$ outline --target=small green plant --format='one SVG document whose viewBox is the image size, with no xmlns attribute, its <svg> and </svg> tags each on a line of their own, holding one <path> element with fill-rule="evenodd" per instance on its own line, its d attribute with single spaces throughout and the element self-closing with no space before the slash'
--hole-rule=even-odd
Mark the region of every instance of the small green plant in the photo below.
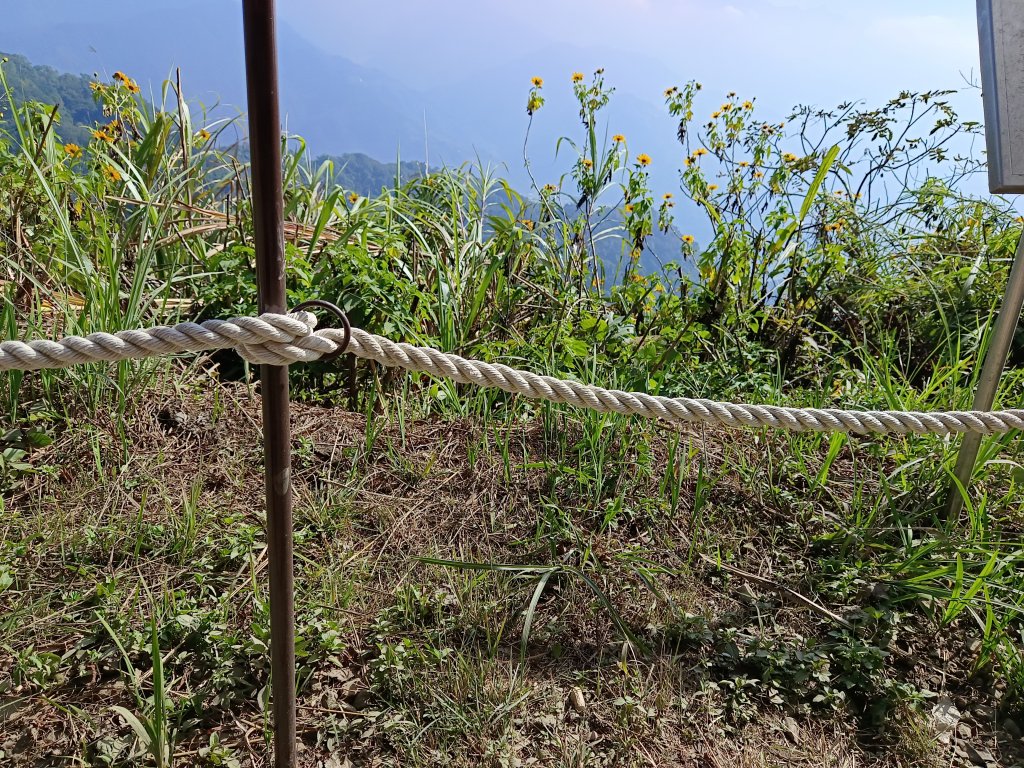
<svg viewBox="0 0 1024 768">
<path fill-rule="evenodd" d="M 150 697 L 143 696 L 136 671 L 129 655 L 116 632 L 102 616 L 97 614 L 96 619 L 106 630 L 120 653 L 127 668 L 130 672 L 132 687 L 136 700 L 136 712 L 115 704 L 110 708 L 119 715 L 135 734 L 143 754 L 148 754 L 157 768 L 173 765 L 174 743 L 174 732 L 171 727 L 168 708 L 170 703 L 165 688 L 164 671 L 156 619 L 151 622 L 149 651 L 152 677 L 152 692 Z"/>
</svg>

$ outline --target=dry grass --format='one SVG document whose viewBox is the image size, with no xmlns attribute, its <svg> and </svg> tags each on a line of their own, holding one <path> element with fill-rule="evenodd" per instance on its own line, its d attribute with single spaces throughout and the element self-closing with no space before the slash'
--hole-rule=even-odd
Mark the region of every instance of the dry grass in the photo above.
<svg viewBox="0 0 1024 768">
<path fill-rule="evenodd" d="M 379 420 L 369 427 L 360 415 L 296 404 L 294 411 L 296 524 L 302 765 L 435 765 L 835 766 L 948 764 L 957 755 L 926 734 L 923 717 L 931 707 L 892 706 L 883 722 L 868 717 L 869 697 L 880 679 L 952 695 L 971 719 L 964 740 L 1012 762 L 1015 745 L 970 708 L 996 704 L 983 679 L 970 680 L 969 638 L 948 631 L 941 639 L 920 613 L 907 613 L 879 674 L 835 707 L 813 701 L 814 681 L 773 692 L 758 679 L 756 647 L 798 667 L 799 654 L 825 649 L 822 664 L 836 676 L 845 647 L 836 621 L 786 596 L 792 589 L 843 617 L 853 617 L 871 595 L 841 605 L 830 601 L 812 545 L 837 500 L 819 495 L 803 506 L 779 506 L 731 470 L 741 453 L 752 472 L 767 472 L 773 448 L 754 436 L 697 431 L 685 437 L 695 449 L 681 466 L 682 501 L 673 515 L 657 503 L 659 475 L 643 476 L 634 445 L 613 446 L 616 473 L 634 476 L 614 525 L 558 470 L 557 442 L 537 421 L 486 431 L 475 421 Z M 8 765 L 147 764 L 131 732 L 110 706 L 138 707 L 134 689 L 151 695 L 146 625 L 157 617 L 173 718 L 177 765 L 268 765 L 265 561 L 258 398 L 238 384 L 212 391 L 171 389 L 140 404 L 125 421 L 81 425 L 32 458 L 40 468 L 8 497 L 0 538 L 15 583 L 1 594 L 0 749 Z M 645 654 L 624 640 L 597 594 L 568 570 L 554 575 L 538 601 L 525 656 L 520 657 L 520 638 L 537 575 L 456 569 L 423 562 L 424 557 L 487 563 L 565 566 L 587 572 L 649 650 Z M 697 486 L 696 455 L 717 480 L 698 521 L 692 513 Z M 650 429 L 641 436 L 652 448 L 651 467 L 665 465 L 667 435 Z M 129 671 L 99 616 L 114 629 L 133 662 Z M 837 464 L 838 475 L 862 470 L 845 454 Z M 563 422 L 566 445 L 580 439 L 578 424 Z M 734 570 L 720 569 L 698 556 L 724 557 Z M 772 480 L 795 497 L 802 491 L 779 476 Z M 499 449 L 503 439 L 512 447 L 507 466 Z M 649 583 L 639 577 L 641 554 Z"/>
</svg>

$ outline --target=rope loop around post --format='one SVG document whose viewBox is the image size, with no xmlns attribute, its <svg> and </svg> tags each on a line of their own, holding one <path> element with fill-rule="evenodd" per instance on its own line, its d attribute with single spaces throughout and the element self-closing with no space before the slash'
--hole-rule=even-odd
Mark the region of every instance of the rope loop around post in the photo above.
<svg viewBox="0 0 1024 768">
<path fill-rule="evenodd" d="M 352 326 L 344 311 L 334 303 L 321 299 L 313 299 L 302 302 L 291 310 L 292 314 L 315 307 L 324 309 L 328 311 L 340 320 L 344 334 L 336 351 L 324 355 L 318 359 L 322 362 L 330 362 L 341 356 L 347 349 L 350 343 L 352 334 Z"/>
</svg>

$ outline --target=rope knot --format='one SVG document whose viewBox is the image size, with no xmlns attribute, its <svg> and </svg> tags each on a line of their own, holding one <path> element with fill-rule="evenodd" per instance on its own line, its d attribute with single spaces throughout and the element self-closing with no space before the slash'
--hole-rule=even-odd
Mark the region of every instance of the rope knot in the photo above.
<svg viewBox="0 0 1024 768">
<path fill-rule="evenodd" d="M 252 365 L 264 364 L 284 366 L 292 363 L 313 361 L 338 351 L 339 344 L 314 332 L 317 322 L 315 315 L 304 310 L 286 314 L 264 314 L 256 318 L 238 318 L 232 322 L 240 325 L 246 320 L 246 328 L 260 339 L 236 345 L 235 349 L 240 356 Z M 249 324 L 256 320 L 259 326 Z"/>
</svg>

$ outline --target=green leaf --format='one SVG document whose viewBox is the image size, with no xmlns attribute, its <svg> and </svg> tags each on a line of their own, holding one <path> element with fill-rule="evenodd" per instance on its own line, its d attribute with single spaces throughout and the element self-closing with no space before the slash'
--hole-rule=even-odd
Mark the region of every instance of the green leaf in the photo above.
<svg viewBox="0 0 1024 768">
<path fill-rule="evenodd" d="M 122 706 L 115 705 L 110 708 L 121 716 L 133 730 L 145 750 L 149 751 L 151 746 L 152 742 L 148 727 L 133 713 L 129 710 Z"/>
<path fill-rule="evenodd" d="M 825 155 L 802 203 L 799 214 L 798 219 L 799 224 L 802 224 L 809 211 L 828 172 L 835 161 L 839 153 L 839 145 L 834 145 Z"/>
</svg>

